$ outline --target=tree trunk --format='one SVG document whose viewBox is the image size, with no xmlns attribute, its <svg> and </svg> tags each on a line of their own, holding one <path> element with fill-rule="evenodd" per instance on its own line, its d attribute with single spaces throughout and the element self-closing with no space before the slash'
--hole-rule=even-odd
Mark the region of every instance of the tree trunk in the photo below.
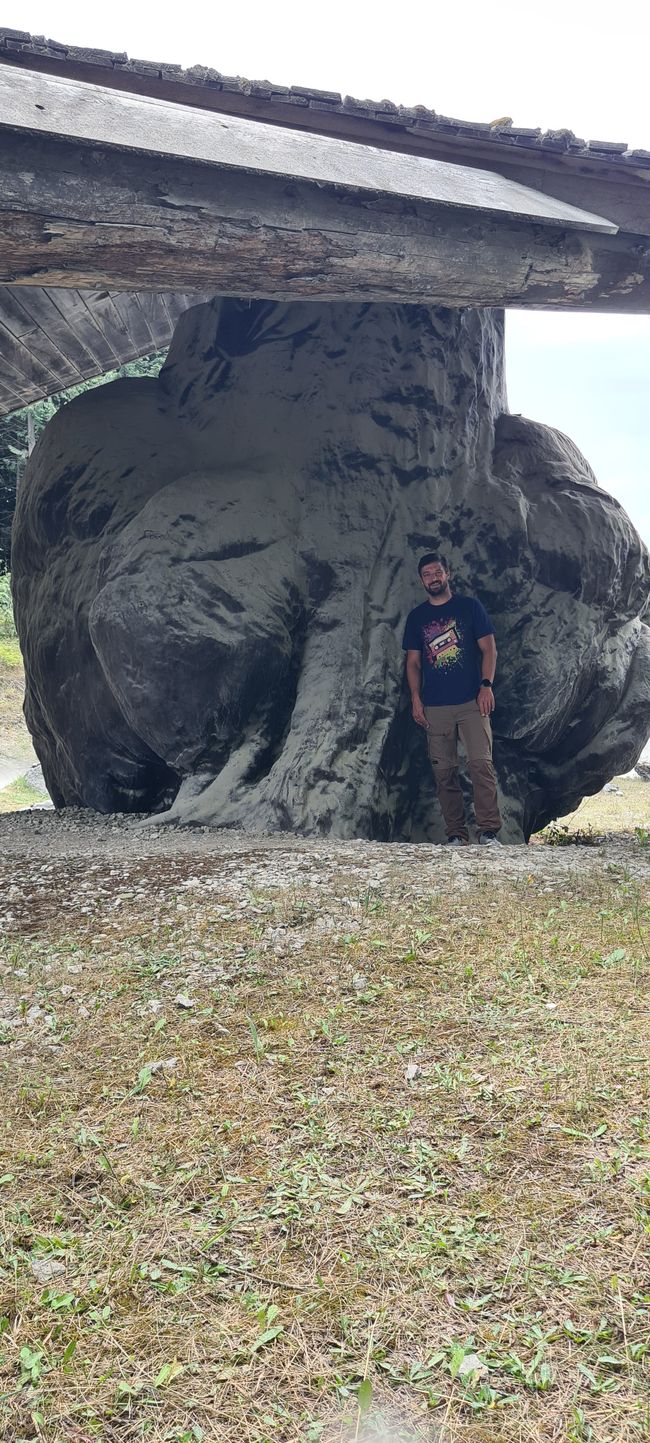
<svg viewBox="0 0 650 1443">
<path fill-rule="evenodd" d="M 412 723 L 403 685 L 402 629 L 407 612 L 423 599 L 416 563 L 423 551 L 441 549 L 451 559 L 455 590 L 478 595 L 493 616 L 499 649 L 494 732 L 506 840 L 515 841 L 635 760 L 646 738 L 650 654 L 642 614 L 647 598 L 647 557 L 623 509 L 600 489 L 573 444 L 547 428 L 504 415 L 502 320 L 499 312 L 363 305 L 215 301 L 183 315 L 159 381 L 116 382 L 71 402 L 49 425 L 37 448 L 20 494 L 13 554 L 17 613 L 27 672 L 27 715 L 51 792 L 58 801 L 120 811 L 167 807 L 170 821 L 413 840 L 441 835 L 422 734 Z"/>
</svg>

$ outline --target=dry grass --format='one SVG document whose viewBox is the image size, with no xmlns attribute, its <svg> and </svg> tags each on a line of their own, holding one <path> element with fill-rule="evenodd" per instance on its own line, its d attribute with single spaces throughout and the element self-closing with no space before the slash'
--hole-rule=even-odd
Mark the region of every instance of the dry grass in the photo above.
<svg viewBox="0 0 650 1443">
<path fill-rule="evenodd" d="M 380 890 L 362 877 L 306 870 L 296 881 L 257 893 L 224 881 L 214 860 L 51 863 L 0 948 L 7 1003 L 1 1050 L 8 1156 L 3 1175 L 3 1441 L 40 1438 L 46 1443 L 199 1443 L 311 1443 L 380 1436 L 426 1438 L 443 1443 L 641 1443 L 649 1427 L 650 1279 L 646 1247 L 650 1228 L 648 1006 L 650 896 L 621 870 L 556 883 L 491 884 L 484 865 L 474 888 L 457 895 L 439 886 L 432 865 L 430 898 L 413 896 L 412 877 L 393 869 Z"/>
<path fill-rule="evenodd" d="M 633 777 L 617 777 L 614 783 L 621 793 L 602 791 L 594 796 L 585 798 L 575 812 L 561 819 L 561 825 L 566 826 L 572 831 L 591 828 L 595 833 L 632 833 L 638 828 L 650 831 L 650 784 Z"/>
</svg>

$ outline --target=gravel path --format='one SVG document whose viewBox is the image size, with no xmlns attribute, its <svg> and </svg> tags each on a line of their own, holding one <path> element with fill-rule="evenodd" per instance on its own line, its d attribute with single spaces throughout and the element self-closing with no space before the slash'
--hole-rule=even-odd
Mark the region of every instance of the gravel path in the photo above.
<svg viewBox="0 0 650 1443">
<path fill-rule="evenodd" d="M 0 857 L 4 860 L 3 879 L 38 865 L 79 860 L 135 864 L 151 859 L 198 861 L 210 864 L 210 869 L 258 885 L 287 885 L 287 878 L 313 873 L 314 880 L 341 871 L 367 875 L 370 884 L 409 873 L 420 881 L 454 877 L 458 890 L 497 877 L 503 883 L 533 876 L 547 885 L 570 876 L 595 878 L 623 872 L 636 879 L 650 879 L 650 854 L 634 836 L 609 836 L 599 847 L 550 847 L 537 843 L 494 850 L 473 846 L 458 850 L 425 844 L 415 845 L 305 838 L 287 834 L 264 836 L 229 830 L 161 826 L 144 819 L 115 815 L 108 816 L 70 809 L 61 814 L 37 809 L 0 815 Z"/>
</svg>

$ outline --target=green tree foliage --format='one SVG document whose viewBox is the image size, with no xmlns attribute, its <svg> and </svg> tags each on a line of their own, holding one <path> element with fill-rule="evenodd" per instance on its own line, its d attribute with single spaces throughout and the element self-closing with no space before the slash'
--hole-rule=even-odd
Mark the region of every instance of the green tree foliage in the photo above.
<svg viewBox="0 0 650 1443">
<path fill-rule="evenodd" d="M 128 363 L 122 367 L 81 383 L 15 412 L 0 421 L 0 575 L 10 569 L 11 527 L 15 505 L 16 487 L 29 455 L 30 439 L 33 444 L 54 414 L 64 405 L 85 391 L 119 378 L 157 376 L 165 358 L 165 351 Z M 0 627 L 2 624 L 2 604 L 0 591 Z"/>
<path fill-rule="evenodd" d="M 8 572 L 4 572 L 0 577 L 0 640 L 15 639 L 15 631 L 10 584 L 10 577 Z"/>
</svg>

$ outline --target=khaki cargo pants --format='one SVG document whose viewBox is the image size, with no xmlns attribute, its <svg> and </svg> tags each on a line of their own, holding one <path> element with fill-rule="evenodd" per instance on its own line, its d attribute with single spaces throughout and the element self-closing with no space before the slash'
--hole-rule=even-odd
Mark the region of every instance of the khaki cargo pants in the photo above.
<svg viewBox="0 0 650 1443">
<path fill-rule="evenodd" d="M 461 705 L 426 706 L 428 754 L 432 766 L 447 837 L 457 836 L 466 841 L 470 840 L 458 774 L 458 738 L 466 754 L 473 790 L 476 819 L 479 832 L 495 832 L 502 826 L 497 797 L 496 775 L 492 761 L 492 732 L 489 718 L 481 715 L 477 701 L 473 699 Z"/>
</svg>

